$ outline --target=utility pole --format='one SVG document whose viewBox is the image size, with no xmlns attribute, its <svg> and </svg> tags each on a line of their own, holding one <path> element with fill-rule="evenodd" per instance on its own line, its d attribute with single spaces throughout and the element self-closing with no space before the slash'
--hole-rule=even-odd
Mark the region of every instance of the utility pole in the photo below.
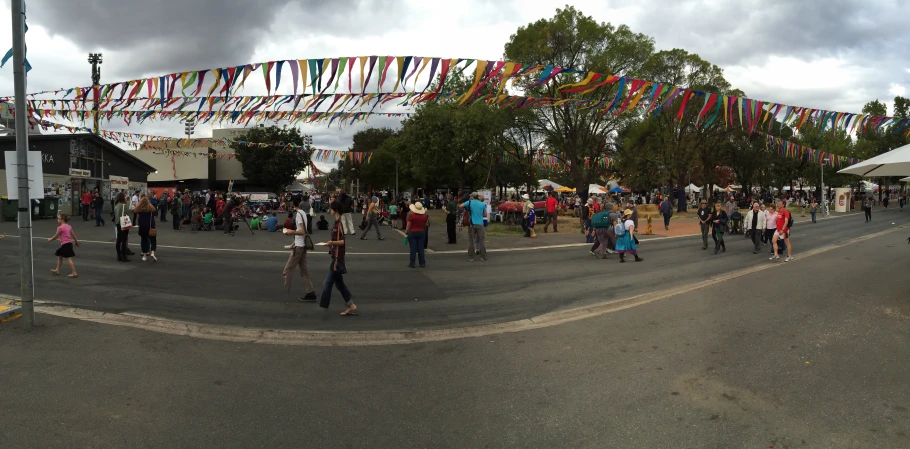
<svg viewBox="0 0 910 449">
<path fill-rule="evenodd" d="M 397 157 L 396 159 L 396 177 L 395 192 L 394 201 L 398 201 L 399 187 L 399 161 Z"/>
<path fill-rule="evenodd" d="M 29 193 L 28 138 L 28 116 L 26 98 L 26 85 L 24 29 L 25 13 L 22 0 L 12 0 L 11 5 L 12 16 L 13 68 L 15 104 L 15 120 L 18 188 L 18 222 L 19 226 L 21 303 L 24 329 L 30 329 L 34 324 L 34 275 L 32 246 L 31 205 Z M 34 169 L 40 170 L 41 166 Z"/>
<path fill-rule="evenodd" d="M 193 135 L 195 126 L 195 119 L 190 118 L 185 121 L 185 133 L 188 140 Z"/>
<path fill-rule="evenodd" d="M 826 218 L 829 214 L 828 205 L 826 198 L 826 193 L 824 183 L 824 170 L 827 160 L 823 159 L 820 166 L 821 168 L 821 180 L 820 184 L 821 192 L 820 191 L 821 204 L 823 208 L 823 214 Z"/>
<path fill-rule="evenodd" d="M 102 62 L 102 53 L 89 53 L 88 57 L 88 61 L 92 66 L 92 82 L 94 88 L 100 85 L 100 65 Z M 93 133 L 97 135 L 99 132 L 99 123 L 100 119 L 99 115 L 100 95 L 100 89 L 95 88 L 93 91 Z"/>
</svg>

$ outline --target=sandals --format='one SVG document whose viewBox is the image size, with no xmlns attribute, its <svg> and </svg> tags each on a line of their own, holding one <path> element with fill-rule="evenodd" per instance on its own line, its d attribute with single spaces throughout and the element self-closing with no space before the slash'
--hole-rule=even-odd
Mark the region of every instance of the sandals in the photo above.
<svg viewBox="0 0 910 449">
<path fill-rule="evenodd" d="M 77 273 L 73 273 L 69 275 L 66 277 L 73 278 L 77 278 L 78 276 L 78 274 Z"/>
<path fill-rule="evenodd" d="M 53 269 L 49 271 L 55 275 L 59 275 L 61 273 L 58 271 Z"/>
<path fill-rule="evenodd" d="M 357 311 L 357 309 L 355 305 L 353 309 L 348 309 L 343 312 L 340 313 L 341 316 L 358 316 L 359 314 Z"/>
</svg>

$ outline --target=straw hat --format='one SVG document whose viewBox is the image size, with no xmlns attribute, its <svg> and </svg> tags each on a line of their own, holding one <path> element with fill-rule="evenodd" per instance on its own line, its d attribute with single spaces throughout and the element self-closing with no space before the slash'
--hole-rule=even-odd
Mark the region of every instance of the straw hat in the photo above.
<svg viewBox="0 0 910 449">
<path fill-rule="evenodd" d="M 528 194 L 524 194 L 523 193 L 522 198 L 527 200 L 531 198 L 529 196 Z"/>
<path fill-rule="evenodd" d="M 426 213 L 426 211 L 424 207 L 421 202 L 415 202 L 415 203 L 409 206 L 409 210 L 414 213 L 418 214 L 422 214 L 421 215 Z"/>
<path fill-rule="evenodd" d="M 623 216 L 631 216 L 633 213 L 634 212 L 630 209 L 625 209 L 623 212 Z"/>
</svg>

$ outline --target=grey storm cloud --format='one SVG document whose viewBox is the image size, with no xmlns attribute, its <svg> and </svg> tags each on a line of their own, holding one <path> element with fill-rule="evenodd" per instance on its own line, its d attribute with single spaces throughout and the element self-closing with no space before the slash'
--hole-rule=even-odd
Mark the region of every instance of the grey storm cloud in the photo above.
<svg viewBox="0 0 910 449">
<path fill-rule="evenodd" d="M 258 45 L 265 40 L 280 41 L 283 37 L 298 33 L 356 36 L 379 28 L 397 10 L 380 0 L 297 0 L 272 0 L 265 2 L 242 0 L 176 0 L 154 1 L 92 0 L 50 0 L 29 6 L 29 22 L 44 26 L 50 34 L 65 37 L 87 52 L 103 50 L 114 51 L 116 58 L 105 55 L 105 78 L 128 79 L 148 74 L 158 74 L 260 62 L 250 60 Z"/>
</svg>

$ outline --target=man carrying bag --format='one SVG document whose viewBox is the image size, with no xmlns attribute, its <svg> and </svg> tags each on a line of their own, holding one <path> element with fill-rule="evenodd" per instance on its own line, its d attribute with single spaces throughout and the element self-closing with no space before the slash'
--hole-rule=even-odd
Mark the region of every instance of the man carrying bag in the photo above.
<svg viewBox="0 0 910 449">
<path fill-rule="evenodd" d="M 292 271 L 299 266 L 300 276 L 304 278 L 306 295 L 297 299 L 301 301 L 313 302 L 317 299 L 308 268 L 306 259 L 307 251 L 315 249 L 313 243 L 306 230 L 307 217 L 306 213 L 300 208 L 300 199 L 296 197 L 293 201 L 293 206 L 295 210 L 295 230 L 285 229 L 282 231 L 287 235 L 294 235 L 294 241 L 291 247 L 291 253 L 283 271 L 284 285 L 287 291 L 290 292 L 292 277 Z"/>
</svg>

